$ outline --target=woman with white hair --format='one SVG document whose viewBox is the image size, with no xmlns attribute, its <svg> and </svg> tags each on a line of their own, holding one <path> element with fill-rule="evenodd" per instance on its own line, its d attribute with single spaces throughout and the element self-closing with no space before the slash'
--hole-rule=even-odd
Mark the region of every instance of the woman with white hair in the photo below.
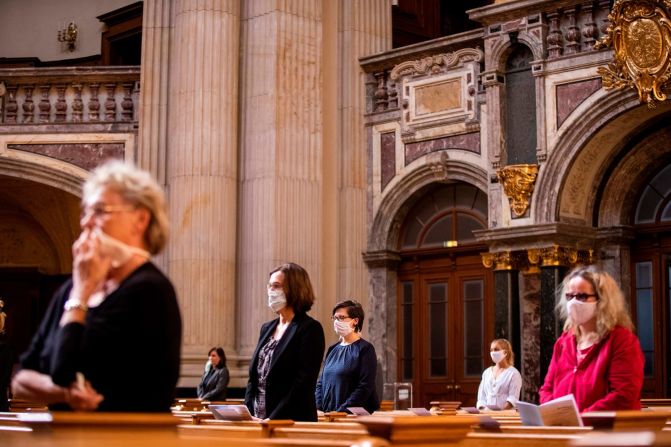
<svg viewBox="0 0 671 447">
<path fill-rule="evenodd" d="M 564 331 L 555 344 L 550 366 L 540 393 L 541 403 L 572 393 L 580 411 L 603 411 L 640 409 L 640 394 L 642 389 L 644 360 L 639 341 L 633 331 L 633 326 L 621 289 L 610 275 L 594 266 L 574 268 L 565 278 L 557 302 L 557 309 L 561 317 L 565 320 Z"/>
<path fill-rule="evenodd" d="M 57 292 L 29 348 L 21 358 L 22 370 L 15 377 L 12 386 L 15 396 L 52 404 L 65 404 L 76 410 L 127 411 L 169 411 L 179 373 L 181 334 L 181 319 L 175 292 L 168 278 L 149 260 L 150 255 L 159 253 L 166 243 L 168 226 L 163 193 L 156 181 L 146 172 L 119 161 L 111 161 L 94 170 L 84 185 L 80 225 L 83 231 L 73 246 L 73 276 Z"/>
</svg>

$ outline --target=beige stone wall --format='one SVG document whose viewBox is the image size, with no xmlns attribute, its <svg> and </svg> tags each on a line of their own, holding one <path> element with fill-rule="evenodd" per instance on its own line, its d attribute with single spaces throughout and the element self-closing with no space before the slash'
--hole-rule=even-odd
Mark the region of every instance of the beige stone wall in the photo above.
<svg viewBox="0 0 671 447">
<path fill-rule="evenodd" d="M 367 303 L 366 270 L 360 258 L 365 245 L 366 181 L 366 152 L 363 123 L 364 77 L 357 60 L 360 56 L 390 48 L 389 0 L 275 2 L 255 1 L 182 2 L 174 0 L 154 0 L 145 2 L 143 64 L 138 161 L 165 182 L 169 194 L 173 232 L 169 249 L 162 260 L 178 290 L 184 318 L 182 386 L 194 385 L 199 378 L 208 347 L 221 344 L 226 349 L 233 386 L 244 386 L 249 358 L 256 345 L 260 325 L 275 316 L 267 309 L 266 286 L 268 272 L 281 262 L 294 261 L 309 271 L 318 298 L 311 314 L 322 322 L 329 342 L 336 341 L 329 317 L 334 303 L 349 296 Z"/>
<path fill-rule="evenodd" d="M 101 54 L 101 35 L 105 25 L 95 17 L 133 3 L 138 0 L 57 0 L 3 0 L 0 4 L 0 56 L 9 58 L 20 57 L 36 57 L 44 61 L 72 59 Z M 78 37 L 76 49 L 71 52 L 57 41 L 57 30 L 65 28 L 70 21 L 74 21 L 78 27 Z"/>
</svg>

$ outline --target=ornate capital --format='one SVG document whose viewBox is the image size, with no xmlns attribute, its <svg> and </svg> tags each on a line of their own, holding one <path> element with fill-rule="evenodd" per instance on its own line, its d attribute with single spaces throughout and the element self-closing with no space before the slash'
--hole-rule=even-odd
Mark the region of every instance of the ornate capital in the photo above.
<svg viewBox="0 0 671 447">
<path fill-rule="evenodd" d="M 509 199 L 511 210 L 516 218 L 524 215 L 527 210 L 538 172 L 538 165 L 528 164 L 521 164 L 517 165 L 509 165 L 496 171 L 498 178 L 502 184 L 505 192 Z"/>
<path fill-rule="evenodd" d="M 505 270 L 513 270 L 513 259 L 512 255 L 510 251 L 501 251 L 503 252 L 491 253 L 481 253 L 483 265 L 487 268 L 493 268 L 498 271 Z"/>
<path fill-rule="evenodd" d="M 612 47 L 614 51 L 614 60 L 605 67 L 599 67 L 598 72 L 602 77 L 603 85 L 606 89 L 636 88 L 641 102 L 647 103 L 650 108 L 655 107 L 656 103 L 667 99 L 667 94 L 671 89 L 671 0 L 616 0 L 612 10 L 608 17 L 611 23 L 602 39 L 596 43 L 595 48 Z"/>
<path fill-rule="evenodd" d="M 527 249 L 512 251 L 508 250 L 497 252 L 481 253 L 483 265 L 487 268 L 492 268 L 497 271 L 506 270 L 519 270 L 526 274 L 539 273 L 539 267 L 550 267 L 565 266 L 572 267 L 578 264 L 593 264 L 595 261 L 594 250 L 580 250 L 568 247 L 562 247 L 558 245 L 554 245 L 549 247 Z"/>
<path fill-rule="evenodd" d="M 439 73 L 448 69 L 462 65 L 467 62 L 477 62 L 482 61 L 483 53 L 480 49 L 464 48 L 451 53 L 445 53 L 427 57 L 417 60 L 403 62 L 393 68 L 390 74 L 390 79 L 394 81 L 398 80 L 401 76 L 418 76 Z"/>
</svg>

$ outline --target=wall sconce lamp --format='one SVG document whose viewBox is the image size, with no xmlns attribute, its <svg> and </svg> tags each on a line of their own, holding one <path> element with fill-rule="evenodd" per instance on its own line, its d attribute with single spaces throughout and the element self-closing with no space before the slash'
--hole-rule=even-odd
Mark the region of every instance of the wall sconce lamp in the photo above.
<svg viewBox="0 0 671 447">
<path fill-rule="evenodd" d="M 78 34 L 78 29 L 76 24 L 72 20 L 67 27 L 63 29 L 58 31 L 58 41 L 62 43 L 66 43 L 67 47 L 70 52 L 74 51 L 76 47 L 76 42 Z"/>
</svg>

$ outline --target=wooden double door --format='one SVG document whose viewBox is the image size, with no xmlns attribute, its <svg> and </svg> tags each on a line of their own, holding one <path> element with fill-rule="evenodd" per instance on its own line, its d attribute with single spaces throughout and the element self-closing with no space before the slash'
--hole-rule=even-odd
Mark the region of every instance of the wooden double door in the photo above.
<svg viewBox="0 0 671 447">
<path fill-rule="evenodd" d="M 631 309 L 634 322 L 645 358 L 644 375 L 644 384 L 641 397 L 654 398 L 671 396 L 671 234 L 654 239 L 654 244 L 645 240 L 639 241 L 632 253 L 631 284 Z"/>
<path fill-rule="evenodd" d="M 482 372 L 489 364 L 489 345 L 492 335 L 492 273 L 482 266 L 479 253 L 462 253 L 457 255 L 420 258 L 416 256 L 404 259 L 399 270 L 398 330 L 399 362 L 398 368 L 400 381 L 413 383 L 413 405 L 428 407 L 431 401 L 461 401 L 463 405 L 471 406 L 475 404 Z"/>
</svg>

